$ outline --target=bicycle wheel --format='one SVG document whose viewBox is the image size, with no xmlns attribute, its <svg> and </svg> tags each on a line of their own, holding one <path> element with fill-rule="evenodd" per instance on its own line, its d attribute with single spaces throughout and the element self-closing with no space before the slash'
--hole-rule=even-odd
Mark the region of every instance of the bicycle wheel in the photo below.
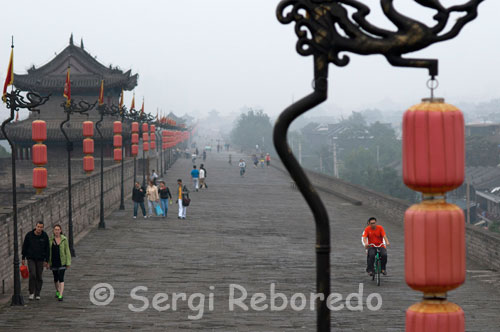
<svg viewBox="0 0 500 332">
<path fill-rule="evenodd" d="M 376 270 L 376 276 L 377 286 L 380 286 L 380 281 L 381 277 L 380 279 L 381 269 L 381 264 L 380 260 L 377 260 L 376 265 L 377 263 Z"/>
</svg>

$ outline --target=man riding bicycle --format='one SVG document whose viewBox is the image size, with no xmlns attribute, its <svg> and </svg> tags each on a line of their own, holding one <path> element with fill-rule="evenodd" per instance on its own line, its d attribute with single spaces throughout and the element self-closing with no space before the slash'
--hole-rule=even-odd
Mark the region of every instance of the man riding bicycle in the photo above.
<svg viewBox="0 0 500 332">
<path fill-rule="evenodd" d="M 368 225 L 365 229 L 362 236 L 363 243 L 365 247 L 368 251 L 367 264 L 367 268 L 366 270 L 371 277 L 374 272 L 374 262 L 378 247 L 380 251 L 381 263 L 381 271 L 383 275 L 387 274 L 386 270 L 387 258 L 387 251 L 385 245 L 389 246 L 390 244 L 384 229 L 381 225 L 377 225 L 377 220 L 374 216 L 368 219 Z"/>
</svg>

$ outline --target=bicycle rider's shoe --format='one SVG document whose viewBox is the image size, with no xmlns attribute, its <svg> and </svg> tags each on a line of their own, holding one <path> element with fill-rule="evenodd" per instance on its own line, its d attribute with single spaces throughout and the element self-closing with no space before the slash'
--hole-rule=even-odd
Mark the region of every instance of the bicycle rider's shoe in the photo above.
<svg viewBox="0 0 500 332">
<path fill-rule="evenodd" d="M 381 272 L 383 275 L 387 275 L 387 274 L 386 270 L 381 270 Z"/>
</svg>

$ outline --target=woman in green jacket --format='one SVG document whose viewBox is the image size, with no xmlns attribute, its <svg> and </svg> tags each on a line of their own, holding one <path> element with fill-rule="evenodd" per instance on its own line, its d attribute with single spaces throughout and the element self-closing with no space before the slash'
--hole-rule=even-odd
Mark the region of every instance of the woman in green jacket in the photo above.
<svg viewBox="0 0 500 332">
<path fill-rule="evenodd" d="M 63 301 L 64 281 L 64 276 L 66 269 L 70 267 L 71 263 L 71 254 L 69 248 L 69 244 L 67 238 L 62 234 L 62 230 L 60 224 L 56 224 L 53 229 L 53 234 L 50 238 L 49 242 L 50 246 L 49 264 L 54 276 L 54 280 L 56 291 L 56 297 L 59 301 Z"/>
</svg>

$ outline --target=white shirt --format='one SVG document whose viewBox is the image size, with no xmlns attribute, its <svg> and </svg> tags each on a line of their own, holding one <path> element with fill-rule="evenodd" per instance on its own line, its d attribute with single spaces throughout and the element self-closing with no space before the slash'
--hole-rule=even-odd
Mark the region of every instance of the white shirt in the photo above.
<svg viewBox="0 0 500 332">
<path fill-rule="evenodd" d="M 246 165 L 244 161 L 239 163 L 239 167 L 242 168 L 246 167 Z"/>
<path fill-rule="evenodd" d="M 200 180 L 201 178 L 205 178 L 205 171 L 202 169 L 200 169 L 199 172 L 199 176 Z"/>
</svg>

